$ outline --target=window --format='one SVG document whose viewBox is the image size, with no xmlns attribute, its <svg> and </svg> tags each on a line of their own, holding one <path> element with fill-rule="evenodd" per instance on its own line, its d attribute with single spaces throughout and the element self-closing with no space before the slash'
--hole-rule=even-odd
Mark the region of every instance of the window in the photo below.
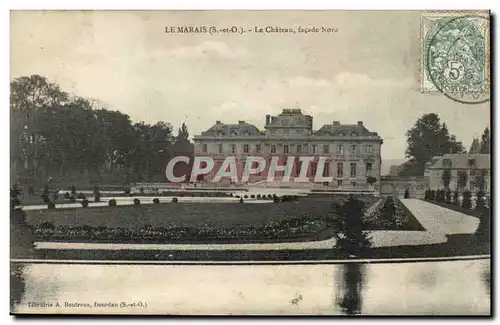
<svg viewBox="0 0 500 325">
<path fill-rule="evenodd" d="M 276 153 L 276 145 L 272 145 L 271 148 L 271 153 Z"/>
<path fill-rule="evenodd" d="M 244 144 L 243 149 L 244 149 L 244 153 L 248 153 L 249 151 L 249 145 L 248 144 Z"/>
<path fill-rule="evenodd" d="M 297 145 L 297 146 L 296 150 L 297 148 L 296 152 L 298 153 L 301 153 L 302 149 L 302 146 L 301 145 Z"/>
<path fill-rule="evenodd" d="M 452 166 L 452 164 L 451 159 L 443 159 L 443 167 L 447 168 L 451 168 Z"/>
<path fill-rule="evenodd" d="M 256 144 L 256 151 L 257 153 L 261 153 L 261 145 L 260 144 Z"/>
<path fill-rule="evenodd" d="M 341 162 L 337 163 L 337 177 L 343 177 L 343 164 L 344 163 Z"/>
<path fill-rule="evenodd" d="M 338 145 L 337 152 L 338 155 L 343 155 L 344 153 L 344 146 L 342 145 Z"/>
<path fill-rule="evenodd" d="M 351 145 L 350 148 L 350 153 L 352 154 L 356 154 L 356 145 Z"/>
<path fill-rule="evenodd" d="M 356 163 L 351 163 L 350 166 L 350 176 L 352 177 L 356 177 Z"/>
<path fill-rule="evenodd" d="M 337 186 L 342 186 L 343 184 L 343 180 L 337 180 Z"/>
<path fill-rule="evenodd" d="M 313 146 L 312 144 L 312 153 L 315 154 L 316 154 L 317 147 L 318 146 L 314 144 Z"/>
<path fill-rule="evenodd" d="M 222 144 L 218 144 L 218 153 L 223 153 L 223 145 Z"/>
<path fill-rule="evenodd" d="M 202 152 L 207 152 L 207 144 L 203 144 L 202 147 Z"/>
<path fill-rule="evenodd" d="M 368 153 L 372 153 L 373 149 L 374 148 L 370 145 L 366 145 L 368 146 L 365 146 L 365 152 Z"/>
<path fill-rule="evenodd" d="M 356 187 L 356 182 L 354 181 L 352 181 L 351 184 L 352 187 Z"/>
<path fill-rule="evenodd" d="M 285 154 L 289 153 L 289 149 L 288 145 L 284 145 L 283 147 L 283 151 Z"/>
<path fill-rule="evenodd" d="M 231 146 L 231 153 L 234 153 L 232 154 L 236 153 L 236 146 L 237 145 L 233 144 Z"/>
<path fill-rule="evenodd" d="M 323 152 L 324 154 L 328 154 L 329 152 L 329 145 L 324 145 L 323 148 Z"/>
<path fill-rule="evenodd" d="M 366 163 L 366 173 L 369 174 L 372 172 L 372 163 Z"/>
</svg>

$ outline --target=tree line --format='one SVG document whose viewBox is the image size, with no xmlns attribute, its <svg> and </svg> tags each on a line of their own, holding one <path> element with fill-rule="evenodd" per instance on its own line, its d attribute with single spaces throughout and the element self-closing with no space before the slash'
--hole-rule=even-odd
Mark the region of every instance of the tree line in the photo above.
<svg viewBox="0 0 500 325">
<path fill-rule="evenodd" d="M 132 122 L 129 116 L 118 111 L 109 110 L 106 105 L 98 101 L 68 94 L 56 84 L 39 75 L 18 77 L 10 83 L 11 157 L 11 182 L 40 188 L 48 183 L 60 186 L 69 186 L 73 184 L 80 186 L 90 186 L 96 184 L 128 184 L 132 182 L 164 181 L 164 169 L 170 158 L 180 153 L 192 153 L 193 148 L 187 127 L 184 123 L 174 136 L 172 124 L 162 121 L 152 124 L 141 122 Z"/>
</svg>

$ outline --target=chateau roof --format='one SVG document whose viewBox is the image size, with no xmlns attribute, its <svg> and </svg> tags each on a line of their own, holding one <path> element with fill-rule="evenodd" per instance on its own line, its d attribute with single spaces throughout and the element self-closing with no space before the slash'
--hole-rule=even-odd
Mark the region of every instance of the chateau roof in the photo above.
<svg viewBox="0 0 500 325">
<path fill-rule="evenodd" d="M 363 125 L 362 121 L 359 121 L 358 124 L 353 125 L 347 124 L 341 124 L 337 121 L 335 121 L 331 124 L 327 124 L 322 127 L 313 134 L 317 136 L 329 135 L 338 136 L 338 135 L 343 136 L 341 135 L 348 136 L 361 136 L 378 135 L 375 133 L 370 131 Z"/>
<path fill-rule="evenodd" d="M 206 131 L 201 133 L 202 135 L 213 136 L 221 135 L 222 136 L 237 135 L 241 136 L 248 135 L 261 135 L 261 133 L 256 126 L 245 122 L 240 120 L 238 124 L 227 124 L 217 121 L 213 126 Z"/>
</svg>

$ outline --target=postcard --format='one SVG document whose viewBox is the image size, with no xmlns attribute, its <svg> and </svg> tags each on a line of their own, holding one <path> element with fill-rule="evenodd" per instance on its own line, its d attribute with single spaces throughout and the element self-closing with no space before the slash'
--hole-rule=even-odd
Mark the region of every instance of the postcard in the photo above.
<svg viewBox="0 0 500 325">
<path fill-rule="evenodd" d="M 40 11 L 14 10 L 10 12 L 10 309 L 12 315 L 280 315 L 377 316 L 491 315 L 491 119 L 490 12 L 461 10 L 421 11 L 268 11 L 236 10 L 104 11 Z"/>
</svg>

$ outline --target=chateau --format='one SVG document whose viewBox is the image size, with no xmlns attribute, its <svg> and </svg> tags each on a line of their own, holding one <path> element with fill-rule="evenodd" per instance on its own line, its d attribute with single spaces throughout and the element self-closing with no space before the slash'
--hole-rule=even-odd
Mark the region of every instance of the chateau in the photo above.
<svg viewBox="0 0 500 325">
<path fill-rule="evenodd" d="M 276 116 L 266 115 L 264 130 L 260 130 L 255 126 L 240 120 L 237 124 L 226 124 L 217 120 L 214 125 L 199 135 L 194 136 L 194 146 L 195 156 L 211 156 L 215 162 L 214 171 L 200 177 L 206 181 L 213 179 L 218 168 L 227 156 L 236 156 L 238 175 L 242 175 L 244 170 L 244 163 L 247 156 L 259 156 L 265 158 L 268 163 L 272 157 L 278 157 L 281 165 L 286 165 L 287 159 L 292 156 L 296 162 L 291 171 L 292 176 L 297 177 L 302 167 L 298 157 L 305 156 L 312 156 L 316 158 L 308 165 L 307 175 L 312 183 L 318 167 L 318 159 L 323 156 L 326 160 L 323 171 L 323 177 L 332 177 L 332 182 L 325 182 L 321 185 L 341 190 L 368 189 L 367 176 L 376 177 L 375 187 L 380 180 L 381 150 L 382 138 L 375 132 L 369 131 L 360 120 L 355 124 L 342 124 L 338 121 L 334 121 L 330 124 L 326 124 L 317 130 L 313 130 L 313 118 L 309 115 L 304 115 L 300 109 L 283 109 L 282 113 Z M 249 183 L 253 183 L 267 180 L 267 172 L 263 172 L 256 175 L 250 175 Z M 283 173 L 277 172 L 275 178 L 278 182 Z"/>
</svg>

